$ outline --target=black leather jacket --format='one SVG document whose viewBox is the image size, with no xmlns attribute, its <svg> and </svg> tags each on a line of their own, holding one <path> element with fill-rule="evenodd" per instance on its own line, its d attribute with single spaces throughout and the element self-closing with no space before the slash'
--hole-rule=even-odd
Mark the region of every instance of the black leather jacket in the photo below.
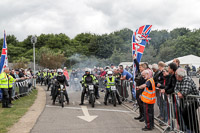
<svg viewBox="0 0 200 133">
<path fill-rule="evenodd" d="M 165 91 L 167 94 L 171 94 L 175 91 L 174 90 L 176 83 L 176 77 L 174 73 L 172 76 L 171 74 L 168 84 L 166 84 Z"/>
</svg>

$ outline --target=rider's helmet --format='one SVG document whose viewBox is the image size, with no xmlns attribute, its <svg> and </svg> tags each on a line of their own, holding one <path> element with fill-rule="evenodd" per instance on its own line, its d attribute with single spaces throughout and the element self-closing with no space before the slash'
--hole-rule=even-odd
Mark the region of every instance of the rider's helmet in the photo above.
<svg viewBox="0 0 200 133">
<path fill-rule="evenodd" d="M 91 69 L 87 68 L 86 67 L 85 72 L 88 76 L 91 72 Z"/>
<path fill-rule="evenodd" d="M 62 75 L 63 74 L 63 70 L 62 69 L 58 69 L 57 71 L 58 75 Z"/>
<path fill-rule="evenodd" d="M 112 77 L 113 72 L 112 71 L 108 71 L 107 74 L 109 78 L 113 78 Z"/>
</svg>

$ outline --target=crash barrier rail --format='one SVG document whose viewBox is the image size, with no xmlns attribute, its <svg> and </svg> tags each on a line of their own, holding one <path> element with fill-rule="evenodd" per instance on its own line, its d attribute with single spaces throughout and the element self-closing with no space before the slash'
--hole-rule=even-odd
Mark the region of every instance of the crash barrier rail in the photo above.
<svg viewBox="0 0 200 133">
<path fill-rule="evenodd" d="M 174 94 L 169 95 L 165 94 L 157 93 L 157 108 L 158 108 L 156 112 L 155 110 L 155 116 L 159 114 L 160 115 L 156 118 L 154 119 L 158 120 L 160 125 L 163 126 L 164 130 L 164 132 L 174 131 L 177 132 L 196 133 L 200 133 L 200 122 L 199 124 L 200 118 L 200 96 L 194 95 L 189 95 L 183 98 L 179 98 L 178 95 Z"/>
<path fill-rule="evenodd" d="M 21 96 L 23 96 L 29 94 L 31 92 L 32 92 L 33 87 L 32 86 L 34 85 L 35 79 L 33 78 L 29 79 L 21 80 L 16 81 L 13 85 L 12 92 L 12 97 L 13 99 L 18 98 Z M 2 93 L 0 88 L 0 102 L 2 98 Z"/>
<path fill-rule="evenodd" d="M 132 81 L 124 80 L 119 80 L 121 81 L 117 84 L 117 88 L 121 97 L 123 101 L 134 101 L 135 98 L 134 97 L 132 92 L 133 86 L 133 82 Z"/>
<path fill-rule="evenodd" d="M 156 93 L 157 99 L 154 108 L 154 113 L 155 119 L 158 123 L 163 128 L 164 132 L 174 131 L 177 132 L 196 133 L 200 133 L 200 94 L 199 96 L 195 95 L 189 95 L 184 98 L 180 98 L 175 94 L 168 95 L 164 93 L 160 93 L 160 91 L 156 89 Z M 129 81 L 125 80 L 122 81 L 121 80 L 117 87 L 120 95 L 125 101 L 130 101 L 134 98 L 132 96 L 133 83 Z M 135 111 L 139 108 L 136 106 L 134 107 L 136 107 Z"/>
</svg>

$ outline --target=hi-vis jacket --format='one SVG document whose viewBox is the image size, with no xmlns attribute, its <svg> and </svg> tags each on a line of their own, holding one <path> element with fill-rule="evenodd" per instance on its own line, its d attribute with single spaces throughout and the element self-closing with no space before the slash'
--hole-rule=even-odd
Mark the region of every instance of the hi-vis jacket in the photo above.
<svg viewBox="0 0 200 133">
<path fill-rule="evenodd" d="M 141 96 L 141 100 L 145 103 L 150 104 L 154 104 L 156 101 L 155 83 L 153 79 L 153 78 L 149 79 L 146 81 L 150 81 L 152 86 L 152 90 L 148 90 L 150 89 L 147 87 L 146 87 Z"/>
<path fill-rule="evenodd" d="M 83 75 L 82 80 L 82 84 L 84 84 L 84 86 L 87 86 L 87 83 L 95 83 L 93 82 L 98 83 L 98 81 L 94 75 L 92 74 L 88 75 L 84 74 L 86 75 Z M 89 82 L 89 80 L 90 80 L 90 81 Z"/>
<path fill-rule="evenodd" d="M 4 88 L 7 89 L 12 87 L 14 82 L 15 82 L 15 80 L 11 75 L 7 74 L 4 72 L 3 71 L 0 75 L 0 88 Z"/>
<path fill-rule="evenodd" d="M 109 77 L 106 77 L 106 86 L 107 84 L 106 88 L 110 88 L 110 87 L 115 85 L 115 77 L 113 75 L 111 81 Z"/>
<path fill-rule="evenodd" d="M 9 78 L 9 88 L 12 88 L 16 80 L 16 79 L 12 77 L 12 76 L 8 74 Z"/>
</svg>

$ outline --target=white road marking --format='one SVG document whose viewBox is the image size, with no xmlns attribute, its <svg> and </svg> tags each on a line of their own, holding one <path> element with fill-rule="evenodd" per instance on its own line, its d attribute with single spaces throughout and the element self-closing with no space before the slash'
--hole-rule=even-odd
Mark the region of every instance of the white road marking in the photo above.
<svg viewBox="0 0 200 133">
<path fill-rule="evenodd" d="M 97 118 L 99 116 L 94 115 L 96 116 L 91 116 L 88 111 L 87 106 L 81 106 L 81 108 L 83 112 L 84 116 L 76 116 L 79 118 L 88 122 L 90 122 Z"/>
<path fill-rule="evenodd" d="M 101 104 L 101 101 L 100 103 L 97 99 L 96 102 L 97 104 Z"/>
<path fill-rule="evenodd" d="M 101 111 L 110 112 L 114 112 L 127 113 L 132 113 L 132 111 L 120 110 L 106 109 L 101 109 L 97 108 L 95 109 L 94 107 L 93 109 L 89 109 L 87 110 L 96 111 Z M 82 110 L 82 108 L 78 107 L 64 107 L 63 109 L 67 109 L 78 110 Z M 58 106 L 46 105 L 46 107 L 51 108 L 61 108 L 62 109 L 60 106 Z"/>
</svg>

